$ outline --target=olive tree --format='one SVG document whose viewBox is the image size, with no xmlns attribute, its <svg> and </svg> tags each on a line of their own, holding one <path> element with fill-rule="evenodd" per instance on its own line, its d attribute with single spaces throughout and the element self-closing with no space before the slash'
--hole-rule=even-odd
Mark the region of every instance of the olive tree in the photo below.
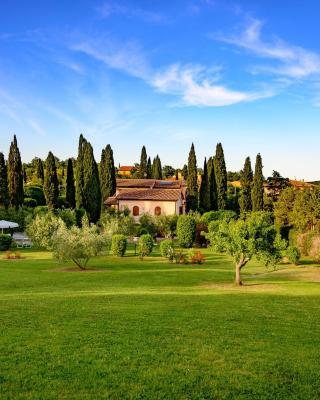
<svg viewBox="0 0 320 400">
<path fill-rule="evenodd" d="M 279 236 L 273 222 L 271 214 L 266 212 L 256 212 L 247 215 L 246 219 L 232 220 L 228 222 L 226 220 L 218 221 L 214 221 L 209 224 L 209 232 L 205 235 L 209 241 L 211 246 L 215 251 L 224 252 L 231 256 L 235 263 L 235 281 L 236 285 L 242 285 L 241 276 L 241 271 L 250 260 L 255 257 L 259 260 L 263 261 L 266 266 L 270 265 L 275 265 L 281 258 L 281 252 L 284 248 L 286 244 Z"/>
<path fill-rule="evenodd" d="M 27 233 L 30 237 L 33 243 L 38 246 L 45 249 L 51 250 L 52 246 L 52 240 L 55 234 L 59 228 L 65 227 L 65 223 L 61 218 L 56 216 L 53 212 L 46 212 L 48 213 L 38 214 L 31 220 L 27 226 Z"/>
</svg>

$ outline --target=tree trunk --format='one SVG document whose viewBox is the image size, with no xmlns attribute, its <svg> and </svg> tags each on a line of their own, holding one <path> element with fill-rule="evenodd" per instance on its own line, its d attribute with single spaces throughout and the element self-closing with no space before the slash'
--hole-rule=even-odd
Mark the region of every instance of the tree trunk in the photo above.
<svg viewBox="0 0 320 400">
<path fill-rule="evenodd" d="M 241 269 L 248 263 L 249 259 L 250 258 L 244 258 L 246 257 L 242 256 L 239 261 L 236 265 L 235 283 L 237 286 L 241 286 L 242 285 L 241 276 Z"/>
</svg>

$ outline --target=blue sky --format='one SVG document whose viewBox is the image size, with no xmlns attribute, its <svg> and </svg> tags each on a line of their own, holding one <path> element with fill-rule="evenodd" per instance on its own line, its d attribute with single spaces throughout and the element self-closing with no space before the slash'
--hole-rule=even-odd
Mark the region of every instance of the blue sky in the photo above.
<svg viewBox="0 0 320 400">
<path fill-rule="evenodd" d="M 92 142 L 98 160 L 102 149 L 108 142 L 113 146 L 116 164 L 130 164 L 138 160 L 142 144 L 146 145 L 148 154 L 152 157 L 159 153 L 162 163 L 180 167 L 185 163 L 191 142 L 195 143 L 199 167 L 205 157 L 213 154 L 217 142 L 223 142 L 228 170 L 240 170 L 247 155 L 253 158 L 260 151 L 264 162 L 264 174 L 269 175 L 274 168 L 286 176 L 312 180 L 320 178 L 319 150 L 320 146 L 320 29 L 319 21 L 320 5 L 318 1 L 277 0 L 253 1 L 202 0 L 108 1 L 27 1 L 3 0 L 0 5 L 0 151 L 7 153 L 13 133 L 17 135 L 23 160 L 28 162 L 35 156 L 44 157 L 50 149 L 60 158 L 76 155 L 78 137 L 81 132 Z"/>
</svg>

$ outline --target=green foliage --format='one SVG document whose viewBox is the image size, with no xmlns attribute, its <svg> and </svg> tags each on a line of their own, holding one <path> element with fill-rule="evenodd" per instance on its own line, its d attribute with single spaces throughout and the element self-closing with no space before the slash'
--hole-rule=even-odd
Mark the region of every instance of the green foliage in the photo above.
<svg viewBox="0 0 320 400">
<path fill-rule="evenodd" d="M 83 227 L 81 228 L 74 226 L 70 229 L 67 229 L 65 225 L 60 225 L 54 234 L 52 241 L 53 257 L 62 262 L 72 261 L 81 269 L 85 269 L 90 259 L 102 253 L 109 245 L 109 238 L 104 235 L 99 234 L 96 225 L 90 225 L 87 223 L 83 223 Z"/>
<path fill-rule="evenodd" d="M 26 221 L 29 217 L 31 218 L 33 214 L 34 210 L 29 208 L 23 207 L 21 207 L 17 209 L 11 207 L 7 209 L 3 208 L 0 208 L 0 220 L 6 220 L 15 222 L 19 224 L 19 230 L 24 230 L 26 225 Z"/>
<path fill-rule="evenodd" d="M 221 143 L 218 143 L 216 147 L 216 154 L 214 160 L 215 177 L 217 192 L 217 207 L 220 211 L 226 209 L 227 203 L 226 204 L 227 186 L 227 174 L 225 161 L 223 149 Z"/>
<path fill-rule="evenodd" d="M 76 205 L 75 194 L 75 186 L 74 177 L 73 164 L 73 160 L 69 158 L 67 163 L 67 167 L 66 188 L 66 201 L 69 207 L 73 209 Z"/>
<path fill-rule="evenodd" d="M 166 258 L 171 259 L 174 249 L 174 245 L 172 240 L 168 239 L 166 239 L 160 242 L 160 252 L 162 256 L 162 257 Z"/>
<path fill-rule="evenodd" d="M 30 238 L 34 244 L 42 248 L 48 249 L 48 250 L 52 249 L 53 238 L 58 229 L 66 226 L 60 217 L 55 216 L 53 212 L 48 212 L 46 213 L 40 213 L 35 216 L 29 223 L 27 227 L 27 233 Z"/>
<path fill-rule="evenodd" d="M 58 207 L 59 187 L 56 168 L 55 159 L 54 155 L 50 151 L 46 160 L 45 176 L 44 183 L 44 193 L 46 200 L 47 205 L 49 209 L 53 209 Z"/>
<path fill-rule="evenodd" d="M 7 165 L 6 165 L 3 153 L 0 152 L 0 207 L 4 207 L 7 208 L 9 204 L 8 179 L 7 172 Z"/>
<path fill-rule="evenodd" d="M 178 217 L 177 215 L 172 215 L 164 216 L 166 215 L 162 215 L 154 217 L 154 220 L 156 227 L 157 234 L 162 237 L 166 237 L 173 238 L 176 232 L 176 229 Z"/>
<path fill-rule="evenodd" d="M 26 186 L 25 185 L 24 192 L 25 197 L 35 199 L 38 206 L 44 205 L 46 204 L 46 200 L 44 194 L 43 188 L 40 186 L 34 185 L 30 185 Z"/>
<path fill-rule="evenodd" d="M 162 168 L 161 161 L 158 155 L 153 159 L 152 170 L 152 177 L 153 179 L 157 179 L 161 180 L 162 178 Z"/>
<path fill-rule="evenodd" d="M 194 217 L 190 215 L 180 215 L 178 219 L 177 226 L 177 234 L 179 245 L 184 248 L 188 248 L 192 247 L 195 240 L 196 230 L 196 221 Z"/>
<path fill-rule="evenodd" d="M 83 161 L 84 155 L 84 149 L 86 142 L 86 141 L 81 133 L 79 137 L 78 151 L 78 155 L 76 165 L 76 209 L 80 209 L 84 208 L 85 204 L 84 185 L 84 164 L 83 166 L 84 160 Z"/>
<path fill-rule="evenodd" d="M 185 181 L 187 181 L 188 175 L 188 168 L 186 164 L 185 164 L 182 169 L 182 176 Z"/>
<path fill-rule="evenodd" d="M 37 202 L 34 198 L 26 197 L 24 199 L 24 206 L 26 207 L 35 208 L 37 206 Z"/>
<path fill-rule="evenodd" d="M 112 242 L 111 247 L 112 253 L 114 256 L 123 257 L 125 254 L 127 246 L 127 239 L 125 235 L 120 234 L 116 234 L 112 236 Z"/>
<path fill-rule="evenodd" d="M 148 256 L 151 254 L 153 247 L 154 244 L 152 236 L 149 234 L 142 234 L 144 235 L 140 236 L 138 243 L 138 252 L 140 256 L 142 259 L 146 256 Z"/>
<path fill-rule="evenodd" d="M 255 211 L 263 211 L 264 207 L 264 189 L 263 185 L 264 181 L 263 172 L 262 159 L 260 154 L 259 153 L 256 157 L 255 170 L 252 187 L 252 193 L 251 191 L 252 199 L 252 210 Z"/>
<path fill-rule="evenodd" d="M 251 162 L 249 157 L 247 157 L 245 161 L 244 167 L 242 171 L 241 172 L 241 180 L 240 178 L 241 183 L 240 200 L 239 198 L 240 211 L 243 213 L 247 212 L 252 211 L 252 200 L 251 193 L 253 177 L 253 174 L 251 166 Z"/>
<path fill-rule="evenodd" d="M 139 235 L 148 234 L 150 234 L 152 237 L 156 235 L 157 230 L 154 218 L 149 214 L 145 213 L 141 215 L 141 216 L 139 219 Z"/>
<path fill-rule="evenodd" d="M 9 200 L 9 204 L 13 207 L 17 208 L 23 204 L 24 197 L 23 184 L 23 171 L 20 153 L 17 142 L 15 134 L 12 142 L 11 142 L 8 160 L 7 170 L 8 176 L 8 184 Z"/>
<path fill-rule="evenodd" d="M 147 178 L 147 154 L 145 146 L 143 146 L 141 152 L 140 163 L 139 165 L 138 176 L 140 179 L 144 179 Z"/>
<path fill-rule="evenodd" d="M 209 211 L 211 208 L 211 203 L 210 188 L 208 172 L 206 158 L 204 161 L 203 173 L 201 179 L 201 183 L 199 193 L 199 208 L 202 212 Z"/>
<path fill-rule="evenodd" d="M 152 177 L 152 166 L 151 159 L 152 158 L 148 157 L 147 166 L 147 179 L 151 179 Z"/>
<path fill-rule="evenodd" d="M 176 172 L 174 168 L 172 166 L 166 165 L 163 168 L 163 174 L 164 178 L 167 178 L 175 176 L 175 172 Z"/>
<path fill-rule="evenodd" d="M 108 144 L 105 149 L 102 150 L 100 168 L 101 195 L 102 209 L 105 209 L 104 201 L 109 197 L 114 195 L 116 191 L 116 179 L 114 161 L 112 147 Z"/>
<path fill-rule="evenodd" d="M 210 211 L 206 213 L 204 213 L 201 217 L 201 221 L 207 224 L 208 226 L 211 221 L 227 220 L 226 221 L 228 222 L 233 219 L 237 219 L 237 215 L 234 211 L 228 210 L 221 210 L 217 211 Z"/>
<path fill-rule="evenodd" d="M 77 218 L 75 210 L 71 209 L 57 209 L 55 213 L 58 217 L 62 219 L 62 220 L 65 224 L 67 228 L 69 228 L 75 225 L 77 225 Z M 83 214 L 82 217 L 80 218 L 83 218 Z"/>
<path fill-rule="evenodd" d="M 0 251 L 5 251 L 9 250 L 12 242 L 12 238 L 10 234 L 4 234 L 0 233 Z"/>
<path fill-rule="evenodd" d="M 214 161 L 213 157 L 209 157 L 207 165 L 208 175 L 208 182 L 210 197 L 210 210 L 217 210 L 217 186 L 216 182 Z"/>
<path fill-rule="evenodd" d="M 104 232 L 112 237 L 115 234 L 122 234 L 126 236 L 134 236 L 136 233 L 136 224 L 134 218 L 129 214 L 128 214 L 126 210 L 122 211 L 118 211 L 113 209 L 108 209 L 102 213 L 99 223 L 102 227 Z"/>
<path fill-rule="evenodd" d="M 198 208 L 198 191 L 197 168 L 197 163 L 195 151 L 194 146 L 194 144 L 192 143 L 188 158 L 188 168 L 187 187 L 186 206 L 188 211 L 192 210 L 193 211 L 197 210 Z"/>
<path fill-rule="evenodd" d="M 287 257 L 290 263 L 297 265 L 299 264 L 299 259 L 300 261 L 301 255 L 299 249 L 296 247 L 291 245 L 287 247 L 286 253 Z"/>
</svg>

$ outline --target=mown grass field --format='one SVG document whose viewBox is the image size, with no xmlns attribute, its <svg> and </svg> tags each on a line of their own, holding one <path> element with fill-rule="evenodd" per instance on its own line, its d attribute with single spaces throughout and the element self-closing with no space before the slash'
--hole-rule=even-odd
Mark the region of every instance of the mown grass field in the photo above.
<svg viewBox="0 0 320 400">
<path fill-rule="evenodd" d="M 320 268 L 307 263 L 299 267 L 282 265 L 277 271 L 268 271 L 253 262 L 244 269 L 244 280 L 247 285 L 239 289 L 232 286 L 233 266 L 229 258 L 205 251 L 206 263 L 200 266 L 184 266 L 170 265 L 159 257 L 150 257 L 141 262 L 132 253 L 122 259 L 104 255 L 90 262 L 91 271 L 75 272 L 71 264 L 62 266 L 53 261 L 48 252 L 24 251 L 24 260 L 0 260 L 0 399 L 243 399 L 320 399 Z"/>
</svg>

